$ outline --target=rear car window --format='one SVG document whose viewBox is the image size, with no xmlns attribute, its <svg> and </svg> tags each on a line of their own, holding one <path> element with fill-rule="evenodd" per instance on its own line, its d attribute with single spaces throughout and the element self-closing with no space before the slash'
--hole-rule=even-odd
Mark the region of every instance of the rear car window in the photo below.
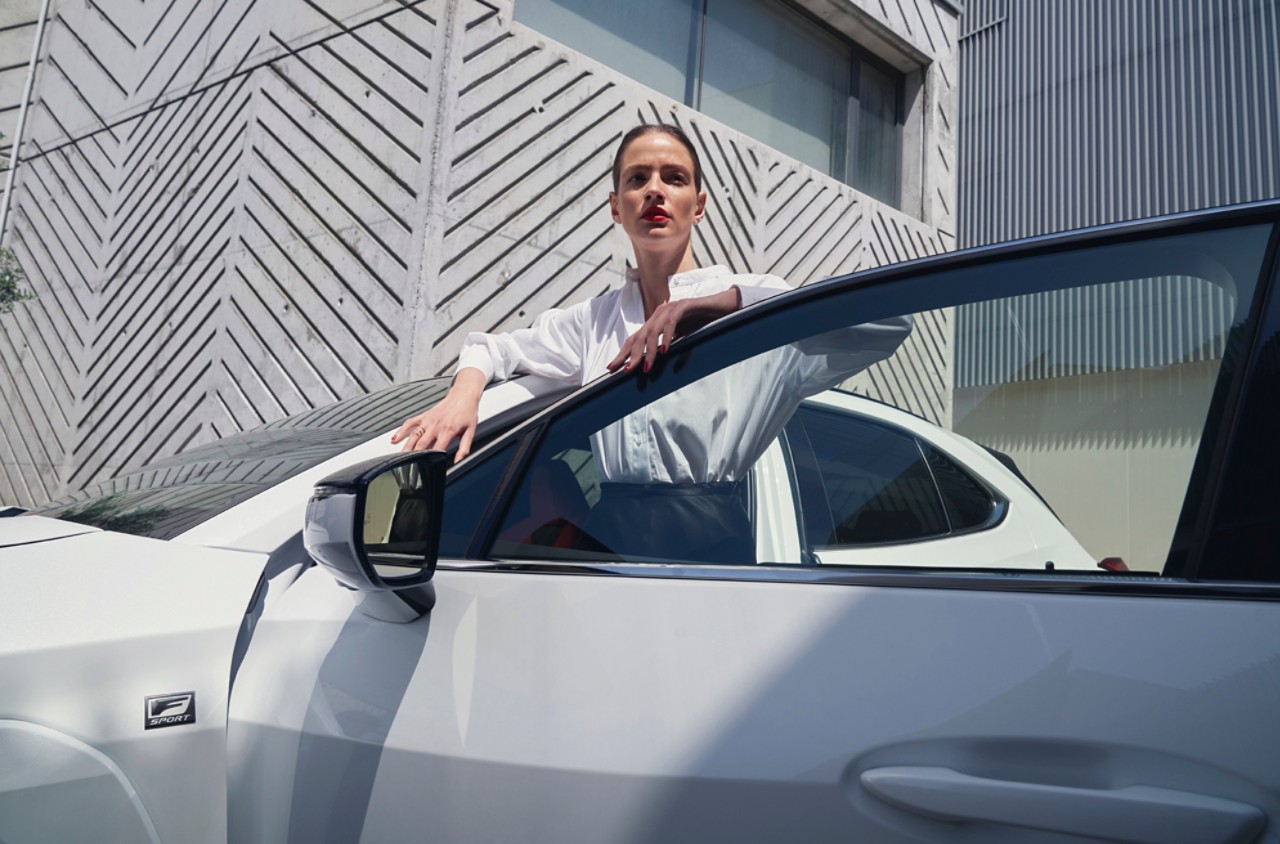
<svg viewBox="0 0 1280 844">
<path fill-rule="evenodd" d="M 803 406 L 796 414 L 804 426 L 823 483 L 801 488 L 802 507 L 828 511 L 834 528 L 829 534 L 809 538 L 819 548 L 917 541 L 984 526 L 991 518 L 996 503 L 987 489 L 938 450 L 906 432 L 849 414 Z"/>
<path fill-rule="evenodd" d="M 392 387 L 308 411 L 192 449 L 100 483 L 30 511 L 31 515 L 50 517 L 125 533 L 168 540 L 261 492 L 397 426 L 404 418 L 437 403 L 449 388 L 448 378 L 436 378 Z"/>
</svg>

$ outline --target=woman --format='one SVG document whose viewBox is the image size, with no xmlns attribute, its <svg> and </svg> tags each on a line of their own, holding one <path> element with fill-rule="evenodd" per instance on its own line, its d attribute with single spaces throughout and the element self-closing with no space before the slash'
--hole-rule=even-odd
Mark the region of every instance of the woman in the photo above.
<svg viewBox="0 0 1280 844">
<path fill-rule="evenodd" d="M 754 562 L 754 544 L 741 481 L 803 399 L 892 354 L 911 328 L 906 318 L 859 326 L 781 346 L 690 384 L 591 435 L 591 449 L 601 484 L 600 499 L 584 519 L 552 518 L 546 524 L 572 522 L 575 530 L 539 540 L 543 531 L 512 527 L 503 537 L 518 546 L 549 545 L 647 560 L 679 559 L 715 563 Z M 612 169 L 611 215 L 631 240 L 636 262 L 621 288 L 572 307 L 543 314 L 532 327 L 505 334 L 471 334 L 466 338 L 453 385 L 439 405 L 406 421 L 392 438 L 406 449 L 445 449 L 458 437 L 457 461 L 470 451 L 481 393 L 489 381 L 527 372 L 583 384 L 607 372 L 643 367 L 647 372 L 674 339 L 739 308 L 790 288 L 776 276 L 733 274 L 723 265 L 697 269 L 691 252 L 691 231 L 703 218 L 706 198 L 696 151 L 686 135 L 675 127 L 646 123 L 625 134 Z M 538 483 L 538 467 L 533 467 L 527 482 Z M 537 498 L 532 485 L 520 500 Z"/>
<path fill-rule="evenodd" d="M 621 288 L 564 310 L 552 310 L 539 317 L 531 328 L 495 335 L 472 333 L 465 340 L 454 382 L 445 398 L 434 407 L 405 421 L 391 438 L 406 450 L 443 449 L 459 438 L 455 462 L 463 459 L 470 451 L 477 422 L 480 397 L 487 383 L 522 373 L 537 374 L 584 384 L 603 374 L 641 366 L 647 371 L 673 340 L 732 311 L 790 288 L 784 280 L 775 276 L 734 274 L 721 265 L 698 270 L 692 256 L 691 233 L 704 216 L 706 197 L 696 148 L 681 129 L 663 124 L 641 124 L 624 135 L 613 162 L 610 207 L 614 222 L 620 225 L 631 241 L 636 263 Z"/>
</svg>

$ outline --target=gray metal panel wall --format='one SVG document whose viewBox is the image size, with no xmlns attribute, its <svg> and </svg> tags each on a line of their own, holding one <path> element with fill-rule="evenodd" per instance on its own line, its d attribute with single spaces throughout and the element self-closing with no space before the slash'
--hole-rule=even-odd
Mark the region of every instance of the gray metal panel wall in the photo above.
<svg viewBox="0 0 1280 844">
<path fill-rule="evenodd" d="M 0 502 L 32 504 L 237 431 L 402 380 L 450 370 L 467 331 L 521 328 L 546 308 L 579 301 L 615 285 L 627 247 L 605 212 L 611 151 L 622 133 L 640 119 L 676 121 L 699 143 L 710 181 L 709 215 L 694 237 L 697 261 L 786 276 L 796 283 L 952 248 L 951 232 L 899 213 L 511 22 L 512 0 L 174 0 L 170 2 L 53 0 L 6 236 L 38 297 L 0 319 Z M 947 405 L 929 402 L 943 385 L 937 367 L 912 365 L 939 356 L 950 322 L 944 314 L 921 323 L 907 353 L 866 376 L 871 388 L 900 393 L 906 406 L 940 417 Z M 915 39 L 938 45 L 934 63 L 952 67 L 956 20 L 948 8 L 914 0 L 921 20 L 884 12 L 883 30 L 909 26 Z M 950 86 L 934 90 L 929 121 L 949 123 Z M 955 188 L 941 176 L 931 188 L 952 209 Z M 951 158 L 944 142 L 930 155 Z"/>
<path fill-rule="evenodd" d="M 1280 196 L 1280 5 L 1272 0 L 968 0 L 961 22 L 960 243 L 968 246 L 1103 223 Z"/>
</svg>

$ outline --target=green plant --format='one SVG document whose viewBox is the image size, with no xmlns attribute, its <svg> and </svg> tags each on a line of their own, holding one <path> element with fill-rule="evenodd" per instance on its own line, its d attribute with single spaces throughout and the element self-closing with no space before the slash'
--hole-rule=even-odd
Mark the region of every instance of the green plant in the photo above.
<svg viewBox="0 0 1280 844">
<path fill-rule="evenodd" d="M 12 250 L 5 248 L 0 248 L 0 314 L 10 313 L 16 303 L 35 298 L 33 293 L 19 287 L 26 277 Z"/>
</svg>

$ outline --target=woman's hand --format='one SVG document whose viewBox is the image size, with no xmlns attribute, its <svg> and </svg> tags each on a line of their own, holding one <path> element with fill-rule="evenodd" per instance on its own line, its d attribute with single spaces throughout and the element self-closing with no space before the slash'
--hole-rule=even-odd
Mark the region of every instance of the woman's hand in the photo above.
<svg viewBox="0 0 1280 844">
<path fill-rule="evenodd" d="M 469 454 L 478 422 L 478 406 L 485 384 L 485 375 L 479 369 L 465 368 L 458 372 L 445 398 L 426 411 L 406 420 L 392 436 L 392 444 L 403 442 L 402 451 L 425 450 L 446 450 L 455 438 L 460 439 L 455 458 L 456 464 Z"/>
<path fill-rule="evenodd" d="M 719 293 L 707 296 L 665 302 L 659 305 L 641 327 L 623 343 L 618 355 L 606 367 L 611 373 L 622 369 L 628 371 L 641 364 L 646 372 L 650 370 L 657 355 L 665 352 L 672 342 L 741 307 L 741 294 L 737 287 L 733 286 Z"/>
</svg>

